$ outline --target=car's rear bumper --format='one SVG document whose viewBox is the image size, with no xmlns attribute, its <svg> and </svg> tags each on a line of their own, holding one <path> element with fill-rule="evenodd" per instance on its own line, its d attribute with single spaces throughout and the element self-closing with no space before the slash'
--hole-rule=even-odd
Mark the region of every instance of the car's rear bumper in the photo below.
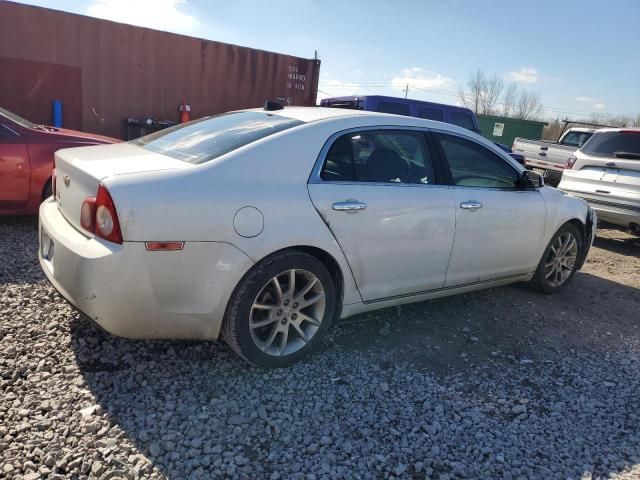
<svg viewBox="0 0 640 480">
<path fill-rule="evenodd" d="M 630 228 L 634 225 L 640 225 L 640 202 L 636 205 L 621 203 L 609 197 L 604 197 L 599 195 L 589 194 L 574 191 L 563 188 L 560 184 L 560 188 L 568 194 L 575 197 L 580 198 L 588 202 L 590 206 L 594 208 L 597 213 L 599 220 L 615 225 L 626 228 Z"/>
<path fill-rule="evenodd" d="M 68 301 L 111 333 L 128 338 L 172 338 L 217 339 L 228 300 L 239 280 L 253 263 L 242 251 L 227 243 L 211 242 L 187 242 L 183 250 L 170 252 L 148 252 L 143 242 L 126 242 L 121 245 L 87 237 L 74 228 L 60 213 L 55 202 L 50 199 L 44 202 L 40 209 L 39 244 L 38 256 L 43 270 L 52 284 Z"/>
</svg>

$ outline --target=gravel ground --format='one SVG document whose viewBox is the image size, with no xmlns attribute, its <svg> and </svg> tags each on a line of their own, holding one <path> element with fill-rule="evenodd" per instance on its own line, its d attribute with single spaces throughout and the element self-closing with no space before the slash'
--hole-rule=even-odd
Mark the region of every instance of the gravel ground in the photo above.
<svg viewBox="0 0 640 480">
<path fill-rule="evenodd" d="M 640 478 L 640 242 L 613 230 L 602 230 L 586 266 L 565 293 L 546 297 L 514 286 L 390 309 L 352 318 L 333 329 L 320 354 L 286 370 L 265 371 L 247 366 L 222 343 L 123 340 L 110 336 L 65 303 L 45 280 L 35 260 L 36 228 L 33 219 L 0 218 L 0 478 L 298 478 L 302 479 L 371 478 L 539 478 L 543 479 Z"/>
</svg>

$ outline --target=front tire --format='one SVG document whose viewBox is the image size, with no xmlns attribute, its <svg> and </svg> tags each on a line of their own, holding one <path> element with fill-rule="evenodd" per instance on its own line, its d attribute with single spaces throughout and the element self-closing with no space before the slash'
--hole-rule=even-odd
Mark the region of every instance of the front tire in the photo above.
<svg viewBox="0 0 640 480">
<path fill-rule="evenodd" d="M 560 228 L 549 243 L 544 253 L 530 284 L 535 289 L 546 294 L 556 293 L 569 283 L 577 271 L 579 260 L 581 258 L 583 246 L 582 235 L 578 229 L 573 225 L 568 223 Z"/>
<path fill-rule="evenodd" d="M 254 365 L 267 368 L 275 368 L 288 366 L 305 357 L 317 349 L 330 325 L 336 310 L 336 291 L 332 276 L 326 266 L 316 258 L 305 253 L 293 250 L 273 255 L 260 262 L 242 279 L 231 298 L 226 314 L 222 332 L 226 341 L 233 350 Z"/>
</svg>

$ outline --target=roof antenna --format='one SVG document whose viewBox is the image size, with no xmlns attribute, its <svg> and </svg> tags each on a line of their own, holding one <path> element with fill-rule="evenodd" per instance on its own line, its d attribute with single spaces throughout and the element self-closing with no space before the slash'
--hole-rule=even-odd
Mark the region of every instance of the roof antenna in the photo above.
<svg viewBox="0 0 640 480">
<path fill-rule="evenodd" d="M 271 101 L 267 100 L 264 105 L 264 110 L 267 111 L 271 111 L 280 110 L 284 109 L 283 105 L 275 101 Z"/>
</svg>

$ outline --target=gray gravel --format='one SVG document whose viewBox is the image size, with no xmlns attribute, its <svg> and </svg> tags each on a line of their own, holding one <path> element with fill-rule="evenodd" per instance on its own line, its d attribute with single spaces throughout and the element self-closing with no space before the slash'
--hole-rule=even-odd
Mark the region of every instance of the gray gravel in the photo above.
<svg viewBox="0 0 640 480">
<path fill-rule="evenodd" d="M 309 360 L 286 370 L 265 371 L 249 367 L 221 343 L 150 341 L 130 341 L 107 335 L 70 306 L 45 282 L 35 260 L 36 232 L 33 219 L 0 218 L 0 478 L 245 478 L 249 479 L 456 478 L 640 478 L 640 344 L 639 337 L 640 277 L 630 277 L 624 286 L 588 265 L 565 294 L 545 298 L 517 286 L 402 307 L 357 317 L 334 329 L 321 352 Z M 637 262 L 640 247 L 633 242 L 609 251 L 596 246 L 596 259 L 607 266 Z"/>
</svg>

